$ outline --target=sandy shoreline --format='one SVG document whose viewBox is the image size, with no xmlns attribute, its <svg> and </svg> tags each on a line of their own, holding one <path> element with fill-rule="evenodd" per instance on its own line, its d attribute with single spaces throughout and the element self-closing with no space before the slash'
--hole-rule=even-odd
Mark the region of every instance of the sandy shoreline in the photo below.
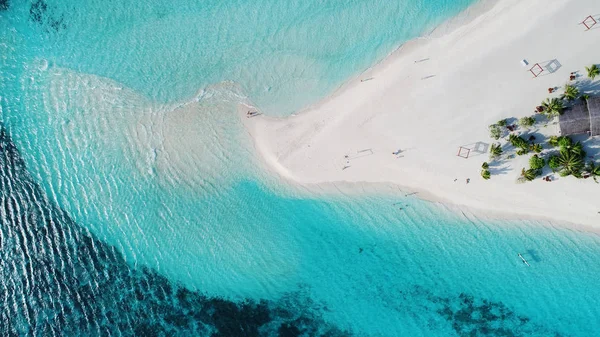
<svg viewBox="0 0 600 337">
<path fill-rule="evenodd" d="M 572 177 L 560 178 L 550 184 L 539 179 L 525 184 L 515 184 L 522 167 L 527 167 L 528 155 L 493 164 L 492 180 L 484 181 L 479 174 L 481 163 L 488 160 L 487 153 L 474 153 L 467 159 L 456 157 L 458 146 L 484 149 L 495 141 L 489 137 L 487 126 L 502 118 L 531 116 L 534 107 L 548 96 L 547 87 L 563 86 L 572 70 L 583 72 L 585 66 L 600 62 L 600 29 L 587 31 L 578 24 L 585 16 L 600 12 L 600 5 L 591 0 L 555 0 L 551 5 L 541 0 L 524 3 L 514 0 L 480 2 L 429 36 L 410 41 L 358 77 L 349 81 L 329 97 L 288 118 L 260 116 L 242 119 L 259 153 L 269 167 L 284 178 L 304 186 L 337 183 L 381 183 L 402 186 L 403 190 L 418 191 L 421 198 L 495 213 L 549 219 L 595 227 L 600 227 L 600 201 L 594 200 L 600 191 L 600 185 L 590 180 L 577 180 Z M 545 65 L 555 60 L 559 67 L 535 79 L 518 63 L 522 59 Z M 556 125 L 540 123 L 524 133 L 547 135 L 556 133 Z M 597 146 L 599 140 L 590 140 L 586 145 Z M 391 153 L 400 149 L 402 154 L 396 156 Z"/>
</svg>

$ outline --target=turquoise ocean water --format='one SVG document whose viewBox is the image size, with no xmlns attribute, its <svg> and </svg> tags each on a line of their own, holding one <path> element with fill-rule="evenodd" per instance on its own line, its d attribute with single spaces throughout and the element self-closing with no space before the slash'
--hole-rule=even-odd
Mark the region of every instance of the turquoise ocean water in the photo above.
<svg viewBox="0 0 600 337">
<path fill-rule="evenodd" d="M 0 94 L 3 128 L 3 198 L 2 257 L 0 306 L 4 307 L 2 335 L 211 335 L 231 336 L 254 335 L 460 336 L 593 336 L 600 327 L 599 276 L 600 239 L 596 234 L 556 227 L 542 221 L 501 221 L 478 218 L 404 195 L 401 191 L 358 195 L 316 195 L 290 187 L 264 171 L 235 112 L 240 101 L 254 104 L 270 115 L 287 115 L 322 98 L 409 39 L 424 33 L 470 5 L 472 0 L 326 1 L 177 1 L 173 2 L 12 0 L 0 6 L 1 90 Z M 522 252 L 532 267 L 523 266 L 516 252 Z"/>
</svg>

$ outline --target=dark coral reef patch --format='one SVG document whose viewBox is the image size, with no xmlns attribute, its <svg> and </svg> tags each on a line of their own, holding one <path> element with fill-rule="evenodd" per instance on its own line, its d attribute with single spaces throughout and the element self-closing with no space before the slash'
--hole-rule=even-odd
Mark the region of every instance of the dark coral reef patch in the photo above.
<svg viewBox="0 0 600 337">
<path fill-rule="evenodd" d="M 314 310 L 310 299 L 300 292 L 288 295 L 280 302 L 242 300 L 238 301 L 209 297 L 171 282 L 151 269 L 130 267 L 116 249 L 98 240 L 88 231 L 71 220 L 66 213 L 52 204 L 29 175 L 21 156 L 5 131 L 0 130 L 0 240 L 2 247 L 0 253 L 0 322 L 0 336 L 106 336 L 110 335 L 137 336 L 290 336 L 309 335 L 348 336 L 349 334 L 325 322 L 318 311 Z"/>
</svg>

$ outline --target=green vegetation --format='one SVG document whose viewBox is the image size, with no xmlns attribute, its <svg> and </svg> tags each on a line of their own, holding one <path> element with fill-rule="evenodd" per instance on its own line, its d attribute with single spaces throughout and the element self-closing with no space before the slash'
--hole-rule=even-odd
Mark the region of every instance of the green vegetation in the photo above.
<svg viewBox="0 0 600 337">
<path fill-rule="evenodd" d="M 563 101 L 557 98 L 547 98 L 546 100 L 542 102 L 542 105 L 545 109 L 543 113 L 547 115 L 549 118 L 557 116 L 562 114 L 564 109 L 564 105 Z"/>
<path fill-rule="evenodd" d="M 567 100 L 568 101 L 572 101 L 576 99 L 579 95 L 579 91 L 574 85 L 566 84 L 565 85 L 565 91 L 563 95 L 562 94 L 562 98 Z"/>
<path fill-rule="evenodd" d="M 566 136 L 550 136 L 548 141 L 549 145 L 554 146 L 552 147 L 557 147 L 569 149 L 574 146 L 578 147 L 582 147 L 582 145 L 580 144 L 573 144 L 572 139 Z"/>
<path fill-rule="evenodd" d="M 530 169 L 523 168 L 521 172 L 521 176 L 518 180 L 518 182 L 532 181 L 538 176 L 542 174 L 542 169 L 546 164 L 545 160 L 537 155 L 533 155 L 529 160 Z"/>
<path fill-rule="evenodd" d="M 561 151 L 566 150 L 573 153 L 578 156 L 584 158 L 586 155 L 586 153 L 581 142 L 573 143 L 573 142 L 570 137 L 562 136 L 558 137 L 557 144 Z"/>
<path fill-rule="evenodd" d="M 580 142 L 576 142 L 578 143 L 573 144 L 569 147 L 567 149 L 574 154 L 580 157 L 581 157 L 582 161 L 586 156 L 587 154 L 583 147 L 583 146 Z"/>
<path fill-rule="evenodd" d="M 501 127 L 495 124 L 489 126 L 490 137 L 496 140 L 497 140 L 501 137 L 502 133 L 502 131 Z"/>
<path fill-rule="evenodd" d="M 543 168 L 544 167 L 546 163 L 544 159 L 536 155 L 534 155 L 530 158 L 529 162 L 530 168 L 535 170 L 539 170 Z"/>
<path fill-rule="evenodd" d="M 584 161 L 586 154 L 582 144 L 579 142 L 573 143 L 570 137 L 562 136 L 559 137 L 555 136 L 551 136 L 549 140 L 550 145 L 559 147 L 559 154 L 549 157 L 548 162 L 549 167 L 555 172 L 559 172 L 560 176 L 567 176 L 572 175 L 578 178 L 580 178 L 584 169 Z"/>
<path fill-rule="evenodd" d="M 539 174 L 541 174 L 540 170 L 528 169 L 523 168 L 521 174 L 521 178 L 522 176 L 525 180 L 530 181 L 534 180 Z"/>
<path fill-rule="evenodd" d="M 527 128 L 532 126 L 535 124 L 535 120 L 533 117 L 529 116 L 528 116 L 520 119 L 518 123 L 521 127 L 523 127 Z"/>
<path fill-rule="evenodd" d="M 596 165 L 594 162 L 590 161 L 587 166 L 586 169 L 586 170 L 593 178 L 596 183 L 598 183 L 597 177 L 600 176 L 600 165 Z"/>
<path fill-rule="evenodd" d="M 585 68 L 587 72 L 587 76 L 591 79 L 594 80 L 596 76 L 600 75 L 600 68 L 595 64 L 593 65 Z"/>
<path fill-rule="evenodd" d="M 490 158 L 493 159 L 499 158 L 503 151 L 499 143 L 495 143 L 491 145 L 490 152 Z"/>
<path fill-rule="evenodd" d="M 550 135 L 548 142 L 551 146 L 555 147 L 558 146 L 558 141 L 560 137 L 558 136 L 553 136 L 555 135 L 551 136 Z"/>
<path fill-rule="evenodd" d="M 518 147 L 518 143 L 519 145 L 523 140 L 523 142 L 527 142 L 525 140 L 515 134 L 510 134 L 508 139 L 512 146 Z"/>
<path fill-rule="evenodd" d="M 572 175 L 579 178 L 584 167 L 584 163 L 583 158 L 574 152 L 561 148 L 560 153 L 558 157 L 559 167 L 559 174 L 564 177 L 565 176 Z"/>
<path fill-rule="evenodd" d="M 481 175 L 483 179 L 488 180 L 490 179 L 491 175 L 490 171 L 487 169 L 485 169 L 481 171 Z"/>
<path fill-rule="evenodd" d="M 555 156 L 551 156 L 548 160 L 548 164 L 554 173 L 555 172 L 559 170 L 561 166 L 560 163 L 559 156 L 553 155 Z"/>
<path fill-rule="evenodd" d="M 529 159 L 529 168 L 523 168 L 517 182 L 521 183 L 534 180 L 543 173 L 544 166 L 548 165 L 552 171 L 564 177 L 572 175 L 577 178 L 592 177 L 596 183 L 600 183 L 600 164 L 592 161 L 586 163 L 586 152 L 581 142 L 574 142 L 569 136 L 551 136 L 547 137 L 548 148 L 558 148 L 558 151 L 552 150 L 553 154 L 548 156 L 542 156 L 544 139 L 539 143 L 534 143 L 537 137 L 527 134 L 519 136 L 517 132 L 513 133 L 504 131 L 504 127 L 508 124 L 508 119 L 503 119 L 494 124 L 489 126 L 490 137 L 496 139 L 508 135 L 507 140 L 515 149 L 516 155 L 523 155 L 533 152 L 534 153 Z M 543 113 L 549 118 L 556 117 L 564 112 L 566 101 L 572 101 L 580 98 L 585 104 L 590 96 L 585 93 L 581 93 L 575 85 L 567 84 L 563 87 L 565 91 L 561 98 L 548 98 L 542 102 L 544 109 Z M 501 143 L 493 143 L 490 148 L 489 161 L 497 160 L 503 153 Z M 518 126 L 528 129 L 536 124 L 536 116 L 526 116 L 518 120 Z M 491 178 L 490 166 L 488 162 L 482 162 L 481 167 L 481 177 L 486 180 Z M 600 76 L 600 68 L 594 64 L 593 70 L 588 69 L 588 73 L 594 73 L 590 77 Z M 513 158 L 516 156 L 511 154 L 507 158 Z M 514 131 L 514 127 L 509 127 L 510 131 Z M 536 110 L 543 110 L 538 107 Z"/>
<path fill-rule="evenodd" d="M 566 149 L 570 148 L 573 144 L 571 139 L 570 138 L 565 136 L 562 136 L 557 138 L 557 146 L 558 146 L 562 149 Z"/>
<path fill-rule="evenodd" d="M 509 137 L 509 141 L 514 147 L 519 148 L 524 150 L 528 150 L 529 149 L 529 145 L 528 141 L 523 138 L 518 136 L 514 134 L 511 134 Z"/>
<path fill-rule="evenodd" d="M 509 137 L 509 141 L 513 146 L 517 148 L 516 154 L 519 155 L 524 155 L 530 152 L 531 146 L 527 140 L 512 133 Z"/>
<path fill-rule="evenodd" d="M 516 152 L 516 154 L 520 156 L 523 155 L 528 154 L 529 152 L 529 150 L 527 149 L 518 149 Z"/>
</svg>

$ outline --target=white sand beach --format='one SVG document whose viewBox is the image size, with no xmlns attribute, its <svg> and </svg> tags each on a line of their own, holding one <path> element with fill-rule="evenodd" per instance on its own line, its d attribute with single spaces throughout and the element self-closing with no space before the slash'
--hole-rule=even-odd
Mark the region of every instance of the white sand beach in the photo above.
<svg viewBox="0 0 600 337">
<path fill-rule="evenodd" d="M 390 183 L 428 195 L 433 199 L 475 209 L 554 219 L 558 221 L 600 227 L 600 185 L 591 180 L 555 175 L 551 183 L 539 178 L 530 182 L 516 184 L 522 168 L 527 168 L 530 154 L 507 159 L 514 151 L 505 138 L 499 141 L 506 148 L 501 160 L 490 163 L 491 179 L 486 181 L 480 176 L 481 164 L 488 159 L 488 147 L 495 142 L 489 135 L 488 126 L 503 118 L 518 118 L 534 114 L 534 108 L 547 97 L 558 97 L 562 91 L 549 95 L 548 88 L 565 86 L 571 72 L 579 71 L 576 83 L 593 95 L 599 86 L 587 80 L 584 67 L 600 63 L 600 23 L 588 32 L 580 23 L 588 14 L 600 19 L 600 3 L 596 0 L 501 0 L 492 3 L 480 4 L 466 11 L 463 24 L 442 34 L 437 29 L 435 34 L 409 42 L 380 63 L 346 84 L 327 99 L 289 118 L 275 118 L 262 115 L 251 118 L 241 117 L 253 139 L 257 150 L 270 168 L 285 178 L 302 185 L 329 183 Z M 553 122 L 538 122 L 531 130 L 517 129 L 520 134 L 558 135 L 558 126 Z M 590 139 L 585 142 L 591 160 L 599 160 L 600 139 Z M 546 69 L 537 79 L 520 63 L 523 58 Z M 472 149 L 468 159 L 456 156 L 460 145 Z M 543 175 L 551 174 L 547 166 Z"/>
</svg>

